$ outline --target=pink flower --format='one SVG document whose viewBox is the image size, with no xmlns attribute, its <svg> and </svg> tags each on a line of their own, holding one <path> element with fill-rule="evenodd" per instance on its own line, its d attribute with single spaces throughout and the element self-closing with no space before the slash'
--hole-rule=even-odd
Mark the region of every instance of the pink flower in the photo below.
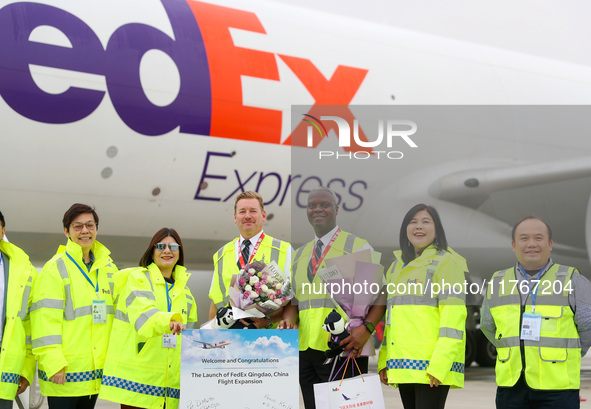
<svg viewBox="0 0 591 409">
<path fill-rule="evenodd" d="M 262 291 L 260 288 L 256 288 L 258 289 L 255 289 L 256 294 L 259 295 L 260 295 Z"/>
<path fill-rule="evenodd" d="M 267 280 L 263 279 L 261 282 L 261 284 L 265 284 L 266 285 L 267 284 Z"/>
<path fill-rule="evenodd" d="M 251 293 L 249 291 L 245 291 L 247 292 L 244 292 L 243 297 L 244 299 L 248 299 L 250 297 Z"/>
<path fill-rule="evenodd" d="M 272 300 L 276 297 L 275 296 L 273 293 L 269 293 L 271 294 L 268 294 L 268 298 L 271 300 Z"/>
<path fill-rule="evenodd" d="M 283 302 L 287 301 L 287 298 L 285 297 L 281 297 L 281 301 Z"/>
<path fill-rule="evenodd" d="M 276 296 L 279 297 L 283 296 L 282 295 L 282 294 L 281 290 L 277 290 L 276 292 Z"/>
<path fill-rule="evenodd" d="M 255 284 L 254 282 L 254 286 L 256 289 L 260 289 L 261 285 L 262 285 L 261 282 L 256 282 Z"/>
<path fill-rule="evenodd" d="M 240 278 L 239 280 L 239 284 L 240 286 L 244 286 L 246 284 L 246 280 L 244 278 Z"/>
</svg>

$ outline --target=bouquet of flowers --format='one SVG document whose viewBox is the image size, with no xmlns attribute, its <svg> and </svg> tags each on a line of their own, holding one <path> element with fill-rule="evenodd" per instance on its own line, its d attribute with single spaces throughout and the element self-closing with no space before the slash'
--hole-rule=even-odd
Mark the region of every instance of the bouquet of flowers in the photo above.
<svg viewBox="0 0 591 409">
<path fill-rule="evenodd" d="M 289 280 L 274 261 L 267 265 L 263 262 L 257 261 L 246 265 L 238 274 L 232 277 L 231 286 L 229 290 L 230 305 L 241 310 L 247 314 L 246 316 L 260 318 L 270 314 L 282 306 L 286 305 L 293 296 L 291 285 Z M 234 318 L 237 315 L 235 311 Z"/>
</svg>

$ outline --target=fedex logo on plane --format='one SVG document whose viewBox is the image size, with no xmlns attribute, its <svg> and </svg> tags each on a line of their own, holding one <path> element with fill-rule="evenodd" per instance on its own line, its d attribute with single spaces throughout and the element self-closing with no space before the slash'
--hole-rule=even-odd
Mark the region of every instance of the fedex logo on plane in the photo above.
<svg viewBox="0 0 591 409">
<path fill-rule="evenodd" d="M 326 78 L 310 59 L 235 46 L 229 29 L 237 29 L 266 34 L 265 30 L 255 13 L 192 0 L 160 0 L 173 30 L 173 36 L 147 24 L 133 23 L 121 25 L 111 33 L 105 46 L 91 26 L 74 14 L 59 7 L 31 2 L 16 2 L 0 8 L 0 97 L 17 113 L 32 120 L 53 124 L 66 124 L 82 120 L 92 114 L 102 102 L 106 93 L 119 117 L 131 130 L 147 136 L 160 136 L 177 128 L 184 133 L 278 144 L 292 144 L 291 137 L 281 141 L 282 110 L 243 105 L 242 76 L 280 81 L 276 58 L 281 59 L 313 97 L 316 105 L 343 105 L 342 118 L 354 118 L 347 107 L 359 89 L 367 73 L 366 69 L 339 65 L 330 78 Z M 177 67 L 181 85 L 175 99 L 165 106 L 156 105 L 147 97 L 141 83 L 140 68 L 142 58 L 149 50 L 158 50 L 167 54 Z M 31 73 L 30 65 L 59 69 L 102 76 L 105 80 L 107 91 L 74 86 L 59 94 L 47 93 L 37 85 Z M 31 41 L 30 34 L 40 26 L 48 26 L 60 31 L 70 41 L 70 47 Z M 307 147 L 304 140 L 293 144 Z M 313 106 L 309 114 L 316 114 Z"/>
</svg>

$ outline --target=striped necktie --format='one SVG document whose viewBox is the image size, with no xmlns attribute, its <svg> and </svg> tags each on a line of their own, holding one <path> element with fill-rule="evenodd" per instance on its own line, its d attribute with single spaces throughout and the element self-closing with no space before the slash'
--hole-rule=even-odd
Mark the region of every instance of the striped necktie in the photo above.
<svg viewBox="0 0 591 409">
<path fill-rule="evenodd" d="M 323 249 L 322 250 L 323 244 L 322 240 L 317 240 L 316 247 L 315 245 L 314 252 L 315 258 L 317 262 L 319 262 L 321 258 Z M 313 262 L 311 257 L 308 267 L 308 277 L 311 283 L 314 279 L 314 267 Z"/>
<path fill-rule="evenodd" d="M 244 246 L 241 252 L 242 253 L 242 257 L 244 261 L 245 265 L 249 263 L 250 250 L 251 240 L 247 239 L 243 241 L 243 246 Z M 238 260 L 237 264 L 239 269 L 241 269 L 240 260 Z"/>
</svg>

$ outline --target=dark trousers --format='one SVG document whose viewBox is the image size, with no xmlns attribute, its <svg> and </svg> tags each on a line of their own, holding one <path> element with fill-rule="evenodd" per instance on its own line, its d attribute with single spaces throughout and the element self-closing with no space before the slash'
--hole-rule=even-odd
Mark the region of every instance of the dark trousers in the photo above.
<svg viewBox="0 0 591 409">
<path fill-rule="evenodd" d="M 314 384 L 329 381 L 330 373 L 333 367 L 333 363 L 322 365 L 325 360 L 324 351 L 319 351 L 310 348 L 304 351 L 300 351 L 299 356 L 299 380 L 304 402 L 305 409 L 315 409 Z M 350 361 L 344 378 L 349 378 L 360 375 L 358 370 L 354 363 Z M 356 358 L 358 366 L 362 373 L 368 373 L 368 357 Z M 347 359 L 345 358 L 339 358 L 335 367 L 335 373 Z M 342 378 L 342 369 L 339 374 L 338 379 Z M 354 370 L 351 369 L 353 366 Z"/>
<path fill-rule="evenodd" d="M 0 399 L 0 409 L 12 409 L 14 401 L 10 400 Z"/>
<path fill-rule="evenodd" d="M 517 383 L 511 387 L 497 387 L 496 404 L 497 409 L 553 409 L 557 408 L 564 409 L 580 409 L 579 390 L 536 390 L 529 388 L 525 380 L 523 372 Z"/>
<path fill-rule="evenodd" d="M 97 399 L 98 395 L 96 394 L 94 395 L 74 397 L 54 397 L 52 396 L 47 398 L 48 402 L 49 409 L 94 409 Z"/>
<path fill-rule="evenodd" d="M 399 384 L 398 386 L 402 402 L 405 409 L 443 409 L 445 405 L 446 400 L 449 390 L 449 385 L 442 385 L 431 387 L 430 384 Z"/>
</svg>

